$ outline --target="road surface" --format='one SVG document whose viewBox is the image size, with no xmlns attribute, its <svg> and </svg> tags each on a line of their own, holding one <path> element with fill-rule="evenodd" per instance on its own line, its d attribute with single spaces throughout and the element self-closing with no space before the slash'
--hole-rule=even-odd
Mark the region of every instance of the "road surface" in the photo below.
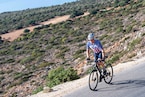
<svg viewBox="0 0 145 97">
<path fill-rule="evenodd" d="M 63 96 L 64 97 L 145 97 L 145 62 L 143 62 L 141 63 L 136 65 L 132 65 L 134 66 L 130 68 L 123 71 L 119 72 L 115 74 L 114 75 L 112 82 L 112 84 L 110 85 L 106 84 L 103 80 L 102 82 L 98 84 L 97 91 L 92 91 L 89 89 L 88 84 L 86 85 L 82 88 L 73 92 L 73 93 Z"/>
</svg>

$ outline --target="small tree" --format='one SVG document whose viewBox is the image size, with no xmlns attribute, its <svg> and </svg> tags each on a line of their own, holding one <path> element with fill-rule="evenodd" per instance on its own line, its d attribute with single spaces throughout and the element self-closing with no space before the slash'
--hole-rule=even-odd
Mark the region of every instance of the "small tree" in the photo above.
<svg viewBox="0 0 145 97">
<path fill-rule="evenodd" d="M 25 33 L 27 33 L 31 31 L 29 29 L 25 29 L 24 32 Z"/>
<path fill-rule="evenodd" d="M 100 10 L 98 9 L 93 9 L 89 11 L 91 15 L 92 14 L 98 14 L 96 13 Z"/>
<path fill-rule="evenodd" d="M 0 44 L 3 43 L 2 37 L 0 35 Z"/>
<path fill-rule="evenodd" d="M 70 17 L 73 18 L 77 16 L 79 16 L 85 14 L 81 11 L 75 11 L 77 10 L 73 11 L 73 12 Z"/>
</svg>

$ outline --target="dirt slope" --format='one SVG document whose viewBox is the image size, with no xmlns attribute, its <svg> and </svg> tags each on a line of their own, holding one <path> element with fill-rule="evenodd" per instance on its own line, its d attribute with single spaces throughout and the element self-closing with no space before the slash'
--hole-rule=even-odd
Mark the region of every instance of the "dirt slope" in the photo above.
<svg viewBox="0 0 145 97">
<path fill-rule="evenodd" d="M 47 21 L 40 23 L 40 25 L 34 26 L 29 27 L 14 31 L 12 31 L 12 32 L 1 35 L 2 39 L 5 40 L 12 41 L 16 39 L 23 33 L 25 29 L 30 29 L 28 30 L 33 31 L 33 29 L 37 27 L 42 25 L 55 24 L 60 22 L 65 21 L 68 19 L 69 19 L 70 15 L 66 15 L 62 16 L 56 17 Z"/>
</svg>

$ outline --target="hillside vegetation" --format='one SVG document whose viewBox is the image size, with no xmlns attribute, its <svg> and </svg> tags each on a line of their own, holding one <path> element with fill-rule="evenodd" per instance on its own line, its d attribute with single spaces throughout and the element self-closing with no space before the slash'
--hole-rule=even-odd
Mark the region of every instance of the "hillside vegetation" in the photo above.
<svg viewBox="0 0 145 97">
<path fill-rule="evenodd" d="M 114 65 L 115 65 L 119 62 L 127 61 L 131 59 L 140 55 L 144 55 L 145 49 L 145 0 L 113 0 L 115 1 L 107 0 L 81 0 L 76 2 L 45 8 L 31 9 L 23 11 L 17 12 L 4 13 L 0 14 L 0 17 L 6 17 L 4 18 L 0 18 L 1 32 L 5 31 L 8 32 L 15 29 L 15 25 L 23 24 L 21 28 L 25 27 L 31 24 L 25 25 L 26 22 L 30 22 L 33 16 L 37 20 L 36 24 L 58 15 L 71 14 L 71 19 L 57 24 L 43 25 L 40 27 L 35 28 L 32 32 L 27 31 L 19 38 L 12 42 L 5 41 L 0 39 L 0 95 L 8 97 L 23 97 L 30 94 L 35 93 L 43 89 L 43 86 L 47 86 L 51 87 L 55 85 L 82 77 L 79 75 L 77 75 L 77 71 L 72 68 L 74 68 L 83 63 L 86 57 L 85 52 L 86 37 L 92 30 L 97 38 L 100 39 L 105 49 L 106 53 L 109 57 L 106 61 Z M 78 14 L 79 11 L 84 12 L 88 11 L 91 13 L 89 15 L 84 17 L 76 18 L 75 17 L 82 14 Z M 5 24 L 5 28 L 1 25 Z M 22 18 L 16 18 L 20 16 Z"/>
<path fill-rule="evenodd" d="M 66 3 L 62 5 L 55 6 L 49 7 L 45 7 L 34 9 L 27 9 L 22 11 L 10 12 L 1 13 L 0 16 L 0 34 L 2 34 L 10 32 L 14 30 L 20 29 L 23 28 L 34 25 L 37 25 L 42 22 L 55 17 L 56 16 L 61 16 L 66 15 L 68 14 L 73 16 L 71 17 L 73 17 L 77 15 L 83 14 L 83 12 L 93 9 L 97 7 L 98 8 L 102 8 L 100 4 L 102 4 L 103 2 L 104 7 L 110 5 L 107 2 L 111 0 L 95 0 L 88 0 L 90 1 L 85 0 L 81 0 L 79 1 L 70 3 Z"/>
</svg>

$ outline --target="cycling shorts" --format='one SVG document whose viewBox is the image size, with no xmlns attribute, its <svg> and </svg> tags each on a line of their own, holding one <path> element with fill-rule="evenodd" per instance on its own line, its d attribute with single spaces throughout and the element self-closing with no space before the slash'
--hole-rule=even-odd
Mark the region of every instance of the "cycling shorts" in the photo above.
<svg viewBox="0 0 145 97">
<path fill-rule="evenodd" d="M 94 53 L 94 59 L 96 63 L 98 59 L 98 58 L 102 59 L 102 52 L 98 53 Z"/>
</svg>

